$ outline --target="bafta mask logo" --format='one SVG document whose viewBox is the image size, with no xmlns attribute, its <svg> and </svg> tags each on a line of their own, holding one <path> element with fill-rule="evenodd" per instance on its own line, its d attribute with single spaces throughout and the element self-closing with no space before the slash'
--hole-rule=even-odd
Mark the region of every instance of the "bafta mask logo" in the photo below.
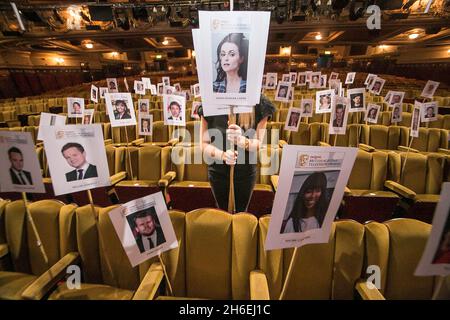
<svg viewBox="0 0 450 320">
<path fill-rule="evenodd" d="M 298 157 L 298 159 L 297 166 L 300 167 L 305 167 L 308 163 L 309 159 L 309 155 L 304 154 L 300 154 Z"/>
<path fill-rule="evenodd" d="M 57 131 L 55 135 L 56 135 L 56 139 L 63 139 L 65 134 L 64 131 Z"/>
<path fill-rule="evenodd" d="M 220 24 L 220 20 L 218 19 L 213 19 L 212 22 L 212 28 L 213 30 L 217 30 L 219 28 Z"/>
</svg>

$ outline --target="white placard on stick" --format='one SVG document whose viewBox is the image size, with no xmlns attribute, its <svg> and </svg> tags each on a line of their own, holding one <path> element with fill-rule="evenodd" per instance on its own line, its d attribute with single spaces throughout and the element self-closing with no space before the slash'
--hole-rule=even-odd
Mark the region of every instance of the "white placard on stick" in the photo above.
<svg viewBox="0 0 450 320">
<path fill-rule="evenodd" d="M 415 276 L 425 276 L 438 275 L 444 277 L 450 275 L 450 182 L 443 183 L 440 196 L 440 200 L 437 205 L 433 219 L 431 232 L 421 259 L 415 272 Z"/>
<path fill-rule="evenodd" d="M 40 119 L 38 131 L 37 140 L 43 140 L 42 136 L 42 132 L 49 126 L 53 126 L 58 125 L 56 126 L 61 126 L 65 125 L 66 121 L 66 116 L 57 114 L 47 113 L 42 112 L 40 116 Z"/>
<path fill-rule="evenodd" d="M 276 89 L 277 85 L 277 73 L 267 73 L 266 75 L 266 79 L 265 88 L 268 89 Z"/>
<path fill-rule="evenodd" d="M 98 87 L 94 86 L 96 85 L 91 85 L 91 91 L 90 100 L 95 103 L 98 103 L 98 95 L 99 97 L 98 93 L 99 93 Z"/>
<path fill-rule="evenodd" d="M 314 99 L 302 99 L 301 102 L 301 117 L 306 117 L 308 118 L 313 116 L 314 104 Z"/>
<path fill-rule="evenodd" d="M 288 102 L 289 102 L 289 92 L 291 87 L 291 83 L 289 82 L 279 82 L 277 86 L 277 88 L 275 96 L 275 101 Z"/>
<path fill-rule="evenodd" d="M 354 88 L 356 89 L 351 89 L 347 90 L 347 98 L 349 98 L 350 102 L 350 108 L 349 112 L 355 112 L 364 111 L 365 109 L 365 89 L 363 88 Z"/>
<path fill-rule="evenodd" d="M 433 81 L 429 80 L 425 86 L 421 94 L 422 97 L 428 98 L 432 99 L 440 83 L 438 82 Z"/>
<path fill-rule="evenodd" d="M 346 77 L 345 84 L 353 84 L 356 76 L 356 72 L 349 72 Z"/>
<path fill-rule="evenodd" d="M 110 211 L 109 215 L 112 223 L 132 266 L 134 267 L 143 262 L 166 251 L 178 247 L 178 243 L 162 193 L 160 192 L 128 202 Z"/>
<path fill-rule="evenodd" d="M 393 109 L 391 115 L 391 123 L 398 123 L 402 121 L 402 117 L 403 113 L 402 105 L 401 104 L 397 104 L 393 106 Z"/>
<path fill-rule="evenodd" d="M 434 102 L 423 103 L 421 107 L 422 108 L 421 117 L 421 121 L 424 122 L 432 122 L 437 120 L 438 116 L 438 106 L 436 101 L 432 101 Z"/>
<path fill-rule="evenodd" d="M 84 102 L 84 98 L 67 97 L 67 103 L 68 117 L 71 118 L 82 118 L 84 109 L 85 107 Z"/>
<path fill-rule="evenodd" d="M 136 121 L 135 112 L 132 100 L 131 93 L 109 93 L 105 95 L 105 100 L 109 118 L 111 123 L 111 127 L 116 127 L 125 126 L 136 125 Z"/>
<path fill-rule="evenodd" d="M 148 135 L 152 135 L 153 117 L 153 115 L 139 113 L 138 117 L 139 121 L 139 135 L 143 135 L 144 136 Z"/>
<path fill-rule="evenodd" d="M 35 149 L 35 146 L 30 132 L 0 131 L 0 167 L 5 168 L 0 171 L 0 192 L 16 192 L 41 193 L 45 192 L 40 165 Z"/>
<path fill-rule="evenodd" d="M 184 97 L 177 95 L 163 95 L 164 120 L 164 125 L 172 125 L 185 126 L 186 121 L 185 116 L 186 104 L 186 100 Z"/>
<path fill-rule="evenodd" d="M 144 88 L 146 89 L 150 89 L 151 87 L 151 79 L 147 77 L 142 77 L 141 80 L 144 84 Z"/>
<path fill-rule="evenodd" d="M 85 109 L 83 113 L 82 123 L 83 125 L 92 124 L 94 116 L 95 109 Z"/>
<path fill-rule="evenodd" d="M 197 69 L 203 70 L 204 81 L 200 81 L 203 102 L 207 104 L 220 105 L 254 105 L 259 103 L 270 19 L 270 12 L 248 11 L 199 11 L 200 35 L 201 42 L 194 41 L 196 56 L 199 52 L 202 59 L 197 59 Z"/>
<path fill-rule="evenodd" d="M 48 127 L 43 134 L 44 145 L 46 152 L 52 180 L 53 188 L 56 195 L 71 193 L 110 185 L 110 179 L 102 128 L 100 124 L 93 124 L 91 125 L 78 125 L 56 126 Z"/>
<path fill-rule="evenodd" d="M 335 97 L 334 90 L 325 90 L 321 91 L 317 91 L 316 94 L 316 109 L 315 114 L 329 113 L 331 112 Z"/>
<path fill-rule="evenodd" d="M 293 131 L 297 132 L 299 128 L 301 115 L 301 110 L 302 109 L 290 107 L 288 113 L 285 123 L 284 130 L 289 131 Z"/>
<path fill-rule="evenodd" d="M 149 99 L 138 99 L 138 106 L 139 114 L 147 114 L 149 113 L 149 109 L 150 103 Z"/>
<path fill-rule="evenodd" d="M 145 85 L 143 81 L 134 80 L 134 90 L 136 94 L 145 95 Z"/>
<path fill-rule="evenodd" d="M 415 100 L 415 105 L 413 110 L 411 119 L 410 136 L 414 138 L 418 138 L 419 136 L 420 120 L 421 107 L 421 103 L 416 101 Z"/>
<path fill-rule="evenodd" d="M 333 105 L 330 119 L 329 130 L 329 134 L 345 135 L 346 131 L 348 117 L 349 111 L 349 99 L 344 97 L 336 96 L 335 98 L 335 102 Z"/>
<path fill-rule="evenodd" d="M 369 123 L 375 124 L 378 122 L 378 118 L 381 110 L 381 106 L 376 104 L 373 104 L 369 103 L 366 110 L 365 114 L 365 118 L 364 121 L 366 121 Z"/>
<path fill-rule="evenodd" d="M 265 250 L 269 250 L 301 246 L 313 243 L 328 243 L 332 223 L 339 208 L 342 197 L 357 154 L 357 148 L 327 147 L 301 146 L 287 145 L 283 149 L 283 154 L 280 171 L 278 187 L 273 205 L 267 238 L 265 244 Z"/>
<path fill-rule="evenodd" d="M 115 93 L 119 92 L 118 88 L 117 79 L 115 78 L 108 78 L 106 79 L 108 91 L 110 93 Z"/>
</svg>

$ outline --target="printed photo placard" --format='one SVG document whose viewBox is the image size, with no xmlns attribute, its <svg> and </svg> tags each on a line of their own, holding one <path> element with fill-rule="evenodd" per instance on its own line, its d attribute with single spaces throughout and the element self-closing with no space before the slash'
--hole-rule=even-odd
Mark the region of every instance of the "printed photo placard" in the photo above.
<svg viewBox="0 0 450 320">
<path fill-rule="evenodd" d="M 67 97 L 67 103 L 68 117 L 71 118 L 82 118 L 84 109 L 85 107 L 84 102 L 84 98 Z"/>
<path fill-rule="evenodd" d="M 47 113 L 42 112 L 40 116 L 40 120 L 39 125 L 37 139 L 38 140 L 42 141 L 43 140 L 42 136 L 42 132 L 49 126 L 61 126 L 65 125 L 67 116 L 57 114 Z"/>
<path fill-rule="evenodd" d="M 348 73 L 347 73 L 346 77 L 345 84 L 353 84 L 356 77 L 356 72 L 350 72 Z"/>
<path fill-rule="evenodd" d="M 164 77 L 162 77 L 162 82 L 164 86 L 170 86 L 170 77 L 166 76 Z"/>
<path fill-rule="evenodd" d="M 151 83 L 151 79 L 147 77 L 142 77 L 141 80 L 144 84 L 144 88 L 146 89 L 150 89 L 152 84 Z"/>
<path fill-rule="evenodd" d="M 438 116 L 438 106 L 436 100 L 432 102 L 424 103 L 422 104 L 421 121 L 424 122 L 432 122 L 437 120 Z"/>
<path fill-rule="evenodd" d="M 149 135 L 150 136 L 152 135 L 153 117 L 153 115 L 146 114 L 142 114 L 140 113 L 138 117 L 139 122 L 139 135 L 145 136 Z"/>
<path fill-rule="evenodd" d="M 98 103 L 98 98 L 99 94 L 98 96 L 99 91 L 98 87 L 94 86 L 96 85 L 91 85 L 91 93 L 90 100 L 95 103 Z"/>
<path fill-rule="evenodd" d="M 128 202 L 110 211 L 109 215 L 112 223 L 132 266 L 132 268 L 147 260 L 164 252 L 178 247 L 178 243 L 162 193 L 162 191 L 154 194 Z"/>
<path fill-rule="evenodd" d="M 135 80 L 134 83 L 134 90 L 136 94 L 145 95 L 145 86 L 144 82 Z"/>
<path fill-rule="evenodd" d="M 373 80 L 371 85 L 369 89 L 370 92 L 376 95 L 380 95 L 383 88 L 385 84 L 385 80 L 381 78 L 377 77 Z"/>
<path fill-rule="evenodd" d="M 306 86 L 307 82 L 307 73 L 305 72 L 299 72 L 298 75 L 297 81 L 298 79 L 297 85 L 300 86 Z"/>
<path fill-rule="evenodd" d="M 301 117 L 306 117 L 308 118 L 313 116 L 314 104 L 314 99 L 302 99 L 301 102 Z"/>
<path fill-rule="evenodd" d="M 149 99 L 138 99 L 138 106 L 139 114 L 147 114 L 149 113 L 150 103 Z"/>
<path fill-rule="evenodd" d="M 266 79 L 265 88 L 268 89 L 276 89 L 277 85 L 277 80 L 278 74 L 276 73 L 267 73 L 266 75 Z"/>
<path fill-rule="evenodd" d="M 419 136 L 419 131 L 421 119 L 420 115 L 421 113 L 421 103 L 416 101 L 415 100 L 415 105 L 413 110 L 411 119 L 410 136 L 416 138 L 420 137 Z"/>
<path fill-rule="evenodd" d="M 45 193 L 45 188 L 43 182 L 39 161 L 35 150 L 35 146 L 30 132 L 0 131 L 0 166 L 5 169 L 0 170 L 0 192 L 15 192 L 38 193 Z"/>
<path fill-rule="evenodd" d="M 316 89 L 320 88 L 321 84 L 321 72 L 312 72 L 310 76 L 311 76 L 311 80 L 309 82 L 309 88 L 312 89 Z"/>
<path fill-rule="evenodd" d="M 379 115 L 381 110 L 381 106 L 374 104 L 369 103 L 366 110 L 365 115 L 365 119 L 363 120 L 369 123 L 376 124 L 377 124 Z"/>
<path fill-rule="evenodd" d="M 85 109 L 83 113 L 82 123 L 83 125 L 92 124 L 93 122 L 94 114 L 95 110 L 93 109 Z"/>
<path fill-rule="evenodd" d="M 109 118 L 111 123 L 111 127 L 116 127 L 125 126 L 136 125 L 136 121 L 135 112 L 132 100 L 131 93 L 109 93 L 105 95 L 105 100 Z"/>
<path fill-rule="evenodd" d="M 107 83 L 108 93 L 118 93 L 119 91 L 118 87 L 117 80 L 116 78 L 107 78 L 106 81 Z"/>
<path fill-rule="evenodd" d="M 289 102 L 289 92 L 291 87 L 291 83 L 289 82 L 279 82 L 277 88 L 275 96 L 275 101 L 288 102 Z"/>
<path fill-rule="evenodd" d="M 436 91 L 440 84 L 441 83 L 437 82 L 429 80 L 425 86 L 421 94 L 422 97 L 428 98 L 432 99 Z"/>
<path fill-rule="evenodd" d="M 48 127 L 43 133 L 43 138 L 52 180 L 52 183 L 55 195 L 61 195 L 110 185 L 110 179 L 102 128 L 100 124 L 93 124 L 89 125 L 78 125 L 56 126 Z"/>
<path fill-rule="evenodd" d="M 163 95 L 164 117 L 164 125 L 172 125 L 185 126 L 186 120 L 185 116 L 186 104 L 186 100 L 184 97 L 177 95 Z"/>
<path fill-rule="evenodd" d="M 334 102 L 335 98 L 334 90 L 325 90 L 321 91 L 317 91 L 316 94 L 316 109 L 315 114 L 330 113 L 332 110 L 332 106 Z"/>
<path fill-rule="evenodd" d="M 441 200 L 437 204 L 433 218 L 431 232 L 421 259 L 414 274 L 417 276 L 430 276 L 435 275 L 445 277 L 450 275 L 450 200 L 450 182 L 445 182 L 442 186 L 440 197 Z"/>
<path fill-rule="evenodd" d="M 293 131 L 297 132 L 299 128 L 301 117 L 301 109 L 292 107 L 290 108 L 289 109 L 288 114 L 285 123 L 284 130 L 289 131 Z"/>
<path fill-rule="evenodd" d="M 318 243 L 328 243 L 332 224 L 339 208 L 349 176 L 357 154 L 357 148 L 302 146 L 286 145 L 283 149 L 278 188 L 276 192 L 272 210 L 268 233 L 265 243 L 265 251 L 270 250 L 293 247 L 299 247 L 307 244 Z M 310 197 L 311 189 L 314 189 L 315 197 Z"/>
<path fill-rule="evenodd" d="M 349 98 L 350 102 L 350 108 L 349 112 L 357 112 L 364 111 L 365 109 L 365 89 L 363 88 L 354 88 L 356 89 L 351 89 L 347 90 L 347 98 Z"/>
<path fill-rule="evenodd" d="M 100 87 L 99 90 L 100 98 L 103 99 L 105 98 L 105 93 L 108 93 L 108 88 L 106 87 Z"/>
<path fill-rule="evenodd" d="M 401 104 L 397 104 L 393 106 L 393 109 L 391 115 L 391 123 L 398 123 L 402 121 L 403 112 Z"/>
<path fill-rule="evenodd" d="M 349 99 L 344 97 L 336 96 L 335 98 L 335 102 L 333 105 L 330 119 L 329 130 L 329 134 L 345 135 L 346 131 L 347 124 L 349 111 Z"/>
</svg>

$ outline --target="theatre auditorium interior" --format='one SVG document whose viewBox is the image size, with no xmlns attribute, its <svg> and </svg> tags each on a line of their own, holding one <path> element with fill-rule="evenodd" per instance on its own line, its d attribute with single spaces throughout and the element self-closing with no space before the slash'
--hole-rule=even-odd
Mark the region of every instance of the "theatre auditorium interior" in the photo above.
<svg viewBox="0 0 450 320">
<path fill-rule="evenodd" d="M 415 300 L 450 299 L 450 1 L 441 0 L 225 1 L 81 0 L 77 1 L 20 0 L 0 2 L 0 300 L 170 300 L 192 299 L 239 300 Z"/>
</svg>

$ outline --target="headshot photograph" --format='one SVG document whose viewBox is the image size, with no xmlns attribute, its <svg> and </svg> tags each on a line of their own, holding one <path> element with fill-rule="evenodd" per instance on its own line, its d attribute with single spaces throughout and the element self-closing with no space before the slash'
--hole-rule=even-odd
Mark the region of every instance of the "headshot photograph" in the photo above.
<svg viewBox="0 0 450 320">
<path fill-rule="evenodd" d="M 136 125 L 136 120 L 135 111 L 131 95 L 131 93 L 109 93 L 105 95 L 105 100 L 107 109 L 107 113 L 109 117 L 112 127 L 124 126 L 131 125 Z"/>
<path fill-rule="evenodd" d="M 176 91 L 174 87 L 172 86 L 164 86 L 163 89 L 163 94 L 168 95 L 176 94 L 175 93 Z"/>
<path fill-rule="evenodd" d="M 170 86 L 170 77 L 162 77 L 162 82 L 164 86 Z"/>
<path fill-rule="evenodd" d="M 90 100 L 94 102 L 94 103 L 98 103 L 98 88 L 96 86 L 92 85 L 91 86 L 91 96 Z"/>
<path fill-rule="evenodd" d="M 124 100 L 113 100 L 112 102 L 114 109 L 114 117 L 116 120 L 127 119 L 131 119 L 130 109 L 129 108 L 126 101 Z"/>
<path fill-rule="evenodd" d="M 198 110 L 201 105 L 201 102 L 199 101 L 193 101 L 192 104 L 191 114 L 191 118 L 196 119 L 200 119 L 200 116 L 198 114 Z"/>
<path fill-rule="evenodd" d="M 421 121 L 424 122 L 432 122 L 437 120 L 438 110 L 438 106 L 436 102 L 428 102 L 430 103 L 425 103 L 421 104 Z"/>
<path fill-rule="evenodd" d="M 295 72 L 290 72 L 290 82 L 294 84 L 298 83 L 297 82 L 297 73 Z"/>
<path fill-rule="evenodd" d="M 109 94 L 110 93 L 114 93 L 118 92 L 117 78 L 108 78 L 106 80 Z"/>
<path fill-rule="evenodd" d="M 309 83 L 309 88 L 311 89 L 315 89 L 320 88 L 321 82 L 321 73 L 319 72 L 315 72 L 311 74 L 311 81 Z"/>
<path fill-rule="evenodd" d="M 164 120 L 166 125 L 178 125 L 185 126 L 186 119 L 184 118 L 186 101 L 184 97 L 176 95 L 163 95 L 164 115 Z"/>
<path fill-rule="evenodd" d="M 181 91 L 181 87 L 180 83 L 177 83 L 173 85 L 174 88 L 176 92 L 181 92 L 182 90 Z"/>
<path fill-rule="evenodd" d="M 332 102 L 334 95 L 334 90 L 324 90 L 322 91 L 317 91 L 316 94 L 316 114 L 323 113 L 327 113 L 331 112 L 332 108 Z"/>
<path fill-rule="evenodd" d="M 370 88 L 371 84 L 372 86 L 372 81 L 378 76 L 374 74 L 368 74 L 364 83 L 366 86 L 366 88 Z"/>
<path fill-rule="evenodd" d="M 385 83 L 385 80 L 382 79 L 377 77 L 374 81 L 371 87 L 370 88 L 370 92 L 376 95 L 379 95 L 381 92 Z"/>
<path fill-rule="evenodd" d="M 283 221 L 280 233 L 298 233 L 321 228 L 323 222 L 327 212 L 337 179 L 340 171 L 321 171 L 319 172 L 301 172 L 294 175 Z"/>
<path fill-rule="evenodd" d="M 327 86 L 327 75 L 321 75 L 320 80 L 320 88 L 326 88 Z"/>
<path fill-rule="evenodd" d="M 282 76 L 282 80 L 280 81 L 285 82 L 290 82 L 290 74 L 283 74 Z"/>
<path fill-rule="evenodd" d="M 101 87 L 100 86 L 99 91 L 100 98 L 104 99 L 105 97 L 105 93 L 108 93 L 108 88 L 106 87 Z"/>
<path fill-rule="evenodd" d="M 82 116 L 84 109 L 84 99 L 82 98 L 67 98 L 68 113 L 68 117 L 71 118 L 82 118 Z"/>
<path fill-rule="evenodd" d="M 279 82 L 278 85 L 275 97 L 276 102 L 277 101 L 287 102 L 289 101 L 288 97 L 289 99 L 288 93 L 289 95 L 290 83 L 288 82 Z"/>
<path fill-rule="evenodd" d="M 139 112 L 142 113 L 148 113 L 149 111 L 149 99 L 140 99 L 138 100 Z"/>
<path fill-rule="evenodd" d="M 433 98 L 434 95 L 440 83 L 438 82 L 433 81 L 429 80 L 426 84 L 422 92 L 421 96 L 424 97 L 429 98 Z"/>
<path fill-rule="evenodd" d="M 162 96 L 163 94 L 164 84 L 162 83 L 158 83 L 157 86 L 157 94 L 158 96 Z"/>
<path fill-rule="evenodd" d="M 302 72 L 298 74 L 298 83 L 296 83 L 300 86 L 305 86 L 307 81 L 306 80 L 306 73 L 304 72 Z"/>
<path fill-rule="evenodd" d="M 18 132 L 0 131 L 0 166 L 6 169 L 0 171 L 0 188 L 1 192 L 19 192 L 42 193 L 46 191 L 43 184 L 40 164 L 36 152 L 33 139 L 30 132 Z"/>
<path fill-rule="evenodd" d="M 216 49 L 215 61 L 213 61 L 214 67 L 215 79 L 213 83 L 213 92 L 218 93 L 246 93 L 248 60 L 249 40 L 243 33 L 231 33 L 224 36 L 221 34 L 213 34 L 213 38 L 218 37 L 222 38 Z"/>
<path fill-rule="evenodd" d="M 152 84 L 151 84 L 149 88 L 151 93 L 151 95 L 157 95 L 157 90 L 156 85 Z"/>
<path fill-rule="evenodd" d="M 313 113 L 314 100 L 312 99 L 302 99 L 301 104 L 301 116 L 304 117 L 312 117 Z"/>
<path fill-rule="evenodd" d="M 152 135 L 152 131 L 153 115 L 149 115 L 144 114 L 140 115 L 139 116 L 139 134 L 142 135 Z"/>
<path fill-rule="evenodd" d="M 335 90 L 334 91 L 336 96 L 340 96 L 341 91 L 342 87 L 342 83 L 338 80 L 330 80 L 329 83 L 329 89 Z"/>
<path fill-rule="evenodd" d="M 9 171 L 12 183 L 18 185 L 33 185 L 33 182 L 31 174 L 29 171 L 24 170 L 24 159 L 22 151 L 17 147 L 12 147 L 8 149 L 8 155 L 11 166 L 10 165 Z"/>
<path fill-rule="evenodd" d="M 61 151 L 62 155 L 69 165 L 75 169 L 66 173 L 65 172 L 66 181 L 69 182 L 86 179 L 98 177 L 97 168 L 95 165 L 89 163 L 86 158 L 87 156 L 86 152 L 84 148 L 81 144 L 74 142 L 69 142 L 62 147 Z"/>
<path fill-rule="evenodd" d="M 369 123 L 377 124 L 379 112 L 381 108 L 379 105 L 372 104 L 369 104 L 366 110 L 365 117 L 364 121 L 366 121 Z"/>
<path fill-rule="evenodd" d="M 338 104 L 337 102 L 335 109 L 335 111 L 333 115 L 333 119 L 332 126 L 338 128 L 342 128 L 344 125 L 344 118 L 346 110 L 346 106 L 343 104 Z"/>
<path fill-rule="evenodd" d="M 266 83 L 265 88 L 268 89 L 275 89 L 277 86 L 277 74 L 275 73 L 268 73 L 266 76 Z"/>
<path fill-rule="evenodd" d="M 300 123 L 301 117 L 301 110 L 297 108 L 290 108 L 289 111 L 288 116 L 287 116 L 284 129 L 288 131 L 298 131 L 298 128 Z"/>
<path fill-rule="evenodd" d="M 166 240 L 157 215 L 154 207 L 150 207 L 150 208 L 131 214 L 126 217 L 130 228 L 135 238 L 135 240 L 141 254 L 142 252 L 148 251 L 157 247 L 166 242 Z"/>
<path fill-rule="evenodd" d="M 415 107 L 413 111 L 411 123 L 411 130 L 414 132 L 411 132 L 411 136 L 418 137 L 418 132 L 420 124 L 420 108 Z"/>
<path fill-rule="evenodd" d="M 396 104 L 398 105 L 394 105 L 391 117 L 391 122 L 394 123 L 401 122 L 402 120 L 402 108 L 400 104 Z"/>
<path fill-rule="evenodd" d="M 392 92 L 391 95 L 389 104 L 392 105 L 399 103 L 402 103 L 404 98 L 404 92 Z"/>
<path fill-rule="evenodd" d="M 200 86 L 199 84 L 195 84 L 193 87 L 194 93 L 194 97 L 196 98 L 201 96 L 200 90 Z"/>
<path fill-rule="evenodd" d="M 145 90 L 144 83 L 141 81 L 134 81 L 134 90 L 136 94 L 146 95 L 145 94 Z"/>
<path fill-rule="evenodd" d="M 337 80 L 339 76 L 339 73 L 333 72 L 330 74 L 330 80 Z"/>
<path fill-rule="evenodd" d="M 353 84 L 354 82 L 355 77 L 356 73 L 354 72 L 349 72 L 351 73 L 347 73 L 346 80 L 345 79 L 345 84 Z"/>
<path fill-rule="evenodd" d="M 350 108 L 349 112 L 365 111 L 365 104 L 364 97 L 365 89 L 363 88 L 359 88 L 357 89 L 349 89 L 347 92 L 347 98 L 349 98 L 350 102 Z"/>
</svg>

